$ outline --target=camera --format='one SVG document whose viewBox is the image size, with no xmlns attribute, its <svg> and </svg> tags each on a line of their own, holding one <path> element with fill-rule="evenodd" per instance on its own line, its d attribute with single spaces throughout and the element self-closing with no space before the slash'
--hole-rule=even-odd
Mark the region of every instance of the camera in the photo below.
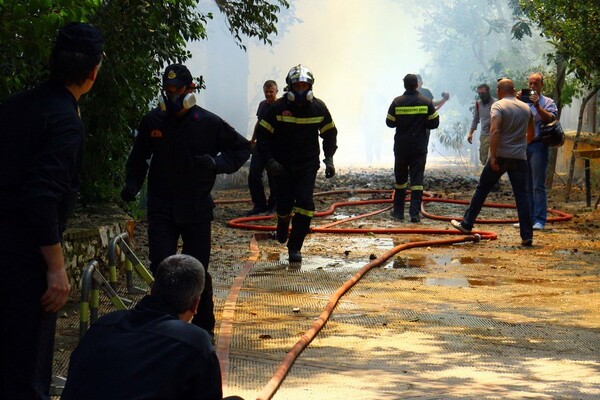
<svg viewBox="0 0 600 400">
<path fill-rule="evenodd" d="M 525 88 L 521 89 L 521 95 L 520 100 L 526 103 L 532 103 L 532 100 L 530 99 L 530 95 L 535 94 L 535 91 L 528 88 Z"/>
</svg>

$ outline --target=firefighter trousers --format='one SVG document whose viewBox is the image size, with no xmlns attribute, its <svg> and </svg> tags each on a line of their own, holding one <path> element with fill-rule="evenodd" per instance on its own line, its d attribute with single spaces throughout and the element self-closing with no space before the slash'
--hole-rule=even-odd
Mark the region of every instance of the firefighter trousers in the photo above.
<svg viewBox="0 0 600 400">
<path fill-rule="evenodd" d="M 205 269 L 205 286 L 203 290 L 197 312 L 192 321 L 196 325 L 204 329 L 212 335 L 214 331 L 215 323 L 213 295 L 212 278 L 208 270 L 211 248 L 211 221 L 192 223 L 174 223 L 170 210 L 162 210 L 148 210 L 148 232 L 150 267 L 153 275 L 162 260 L 169 256 L 177 253 L 177 247 L 180 236 L 183 243 L 182 254 L 191 255 L 200 261 Z"/>
<path fill-rule="evenodd" d="M 313 198 L 313 193 L 316 179 L 316 175 L 319 167 L 318 164 L 299 167 L 286 168 L 285 173 L 277 178 L 276 184 L 278 189 L 277 208 L 277 214 L 281 217 L 289 216 L 294 213 L 290 235 L 287 246 L 291 251 L 299 251 L 303 244 L 304 240 L 310 229 L 310 223 L 314 214 L 315 206 Z"/>
</svg>

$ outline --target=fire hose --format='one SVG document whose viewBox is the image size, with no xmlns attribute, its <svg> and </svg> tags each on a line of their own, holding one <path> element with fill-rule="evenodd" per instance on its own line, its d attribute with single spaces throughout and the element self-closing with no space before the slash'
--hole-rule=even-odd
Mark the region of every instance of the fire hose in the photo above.
<svg viewBox="0 0 600 400">
<path fill-rule="evenodd" d="M 272 398 L 282 383 L 292 365 L 306 347 L 310 344 L 326 323 L 341 297 L 349 290 L 370 270 L 381 265 L 398 253 L 405 250 L 419 247 L 440 246 L 468 242 L 478 242 L 483 239 L 492 240 L 497 239 L 497 233 L 474 230 L 471 235 L 445 239 L 411 242 L 398 245 L 366 264 L 355 274 L 334 292 L 319 317 L 286 355 L 270 380 L 263 388 L 257 397 L 257 400 L 267 400 Z M 435 229 L 421 228 L 417 229 L 387 228 L 333 228 L 336 226 L 353 220 L 378 214 L 388 210 L 393 206 L 388 206 L 382 209 L 311 228 L 312 233 L 365 234 L 401 234 L 410 233 L 460 235 L 459 231 L 452 229 Z M 267 215 L 232 219 L 227 223 L 228 227 L 257 231 L 276 231 L 276 226 L 253 224 L 253 222 L 269 220 L 274 216 Z M 342 207 L 393 203 L 393 198 L 347 201 L 333 203 L 327 210 L 315 213 L 315 217 L 321 217 L 333 214 L 337 208 Z M 436 215 L 425 211 L 425 204 L 432 202 L 469 205 L 468 201 L 438 198 L 425 191 L 422 204 L 422 214 L 430 219 L 447 221 L 460 218 Z M 222 321 L 222 325 L 229 326 L 222 342 L 220 334 L 217 351 L 223 367 L 228 368 L 228 349 L 231 336 L 230 327 L 233 322 L 233 314 L 229 313 L 229 321 Z M 254 237 L 251 246 L 251 256 L 240 277 L 236 278 L 232 291 L 236 297 L 247 274 L 257 258 L 256 241 Z M 341 194 L 363 194 L 392 193 L 392 190 L 367 190 L 340 190 L 315 193 L 314 197 Z M 572 215 L 558 210 L 549 209 L 548 212 L 557 216 L 548 218 L 548 222 L 566 221 L 572 219 Z M 518 222 L 518 219 L 499 219 L 477 219 L 475 223 L 498 224 Z M 513 209 L 517 206 L 507 204 L 485 203 L 484 207 Z M 244 200 L 216 201 L 222 204 L 239 202 Z M 226 384 L 227 372 L 222 369 L 224 385 Z M 226 306 L 230 310 L 232 306 L 229 297 Z M 234 297 L 231 301 L 236 302 Z"/>
</svg>

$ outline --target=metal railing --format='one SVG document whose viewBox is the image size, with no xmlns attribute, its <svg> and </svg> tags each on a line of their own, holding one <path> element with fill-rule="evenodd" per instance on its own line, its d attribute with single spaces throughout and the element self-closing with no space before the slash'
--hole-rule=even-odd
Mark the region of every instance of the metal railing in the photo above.
<svg viewBox="0 0 600 400">
<path fill-rule="evenodd" d="M 90 324 L 94 322 L 98 317 L 98 312 L 100 300 L 100 289 L 106 295 L 117 310 L 123 310 L 133 306 L 133 300 L 120 297 L 112 286 L 104 277 L 99 270 L 99 264 L 95 259 L 86 264 L 83 271 L 81 282 L 80 322 L 79 336 L 80 340 L 86 332 Z"/>
<path fill-rule="evenodd" d="M 129 236 L 126 231 L 110 239 L 108 246 L 109 274 L 109 282 L 116 291 L 117 275 L 117 269 L 118 251 L 122 252 L 125 256 L 125 266 L 127 290 L 129 294 L 142 294 L 147 291 L 133 284 L 133 271 L 149 285 L 153 285 L 154 279 L 151 273 L 142 263 L 132 250 Z"/>
</svg>

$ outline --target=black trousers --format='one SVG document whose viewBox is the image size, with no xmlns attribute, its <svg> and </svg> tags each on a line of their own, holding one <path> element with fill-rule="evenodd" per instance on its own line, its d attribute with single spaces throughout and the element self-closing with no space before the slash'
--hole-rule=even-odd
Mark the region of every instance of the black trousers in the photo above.
<svg viewBox="0 0 600 400">
<path fill-rule="evenodd" d="M 278 188 L 277 209 L 277 214 L 283 216 L 288 215 L 294 210 L 295 215 L 288 243 L 288 249 L 296 251 L 301 249 L 305 237 L 308 233 L 310 229 L 310 222 L 314 213 L 315 205 L 313 198 L 313 194 L 317 173 L 319 165 L 306 165 L 306 166 L 287 168 L 284 175 L 277 177 L 276 184 Z"/>
<path fill-rule="evenodd" d="M 259 151 L 255 149 L 252 154 L 249 170 L 248 181 L 248 186 L 253 204 L 258 208 L 272 208 L 276 205 L 277 199 L 277 186 L 274 179 L 267 173 L 268 182 L 269 182 L 270 193 L 268 199 L 265 194 L 265 190 L 263 182 L 263 173 L 266 167 L 266 161 Z"/>
<path fill-rule="evenodd" d="M 396 184 L 401 184 L 408 183 L 408 179 L 410 175 L 410 186 L 423 186 L 424 172 L 426 164 L 427 153 L 422 154 L 404 155 L 395 154 L 395 160 L 394 169 Z"/>
<path fill-rule="evenodd" d="M 169 256 L 177 253 L 177 246 L 180 236 L 183 242 L 182 254 L 191 255 L 200 261 L 205 269 L 205 287 L 200 300 L 197 313 L 191 322 L 212 334 L 214 330 L 215 324 L 212 278 L 208 270 L 211 248 L 211 221 L 196 223 L 175 223 L 169 210 L 160 210 L 148 210 L 148 232 L 149 246 L 150 268 L 153 274 L 162 260 Z"/>
<path fill-rule="evenodd" d="M 409 188 L 411 191 L 411 199 L 409 212 L 411 216 L 416 216 L 420 213 L 422 199 L 423 189 L 424 172 L 427 158 L 427 153 L 413 154 L 406 155 L 395 153 L 395 160 L 394 169 L 396 184 L 396 188 L 400 190 L 399 186 L 406 185 L 404 189 Z M 410 186 L 408 186 L 408 181 L 410 175 Z"/>
<path fill-rule="evenodd" d="M 38 248 L 29 242 L 29 238 L 14 227 L 17 225 L 0 224 L 0 399 L 29 400 L 50 399 L 49 392 L 52 373 L 52 363 L 56 322 L 56 313 L 45 312 L 40 305 L 40 299 L 47 288 L 46 265 Z"/>
</svg>

